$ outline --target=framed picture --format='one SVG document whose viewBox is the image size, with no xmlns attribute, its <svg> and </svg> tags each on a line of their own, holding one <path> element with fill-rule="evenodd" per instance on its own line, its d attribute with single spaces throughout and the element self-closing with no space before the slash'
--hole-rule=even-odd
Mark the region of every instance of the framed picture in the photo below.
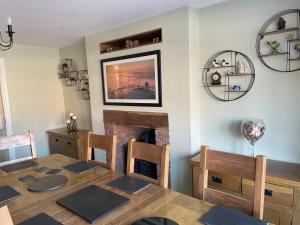
<svg viewBox="0 0 300 225">
<path fill-rule="evenodd" d="M 102 83 L 103 89 L 103 99 L 105 105 L 116 105 L 139 106 L 149 106 L 160 107 L 162 106 L 161 93 L 161 80 L 160 57 L 160 50 L 147 52 L 137 54 L 101 60 Z"/>
</svg>

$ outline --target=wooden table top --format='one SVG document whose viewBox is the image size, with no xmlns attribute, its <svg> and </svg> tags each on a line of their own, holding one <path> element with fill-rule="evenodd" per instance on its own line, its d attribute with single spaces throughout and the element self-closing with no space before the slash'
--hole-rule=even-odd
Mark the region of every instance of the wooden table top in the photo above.
<svg viewBox="0 0 300 225">
<path fill-rule="evenodd" d="M 129 203 L 104 218 L 95 224 L 107 224 L 128 225 L 141 218 L 151 216 L 158 216 L 170 218 L 180 224 L 189 225 L 200 224 L 199 219 L 202 215 L 209 211 L 212 205 L 174 191 L 166 190 L 156 185 L 152 185 L 148 188 L 135 195 L 131 195 L 112 188 L 106 185 L 108 182 L 121 176 L 121 173 L 114 173 L 104 168 L 100 168 L 78 175 L 63 169 L 59 174 L 68 177 L 68 183 L 64 188 L 50 192 L 38 193 L 34 193 L 27 191 L 26 183 L 18 181 L 18 178 L 25 175 L 32 175 L 36 177 L 46 176 L 46 174 L 36 172 L 32 168 L 8 174 L 0 170 L 0 185 L 10 185 L 23 195 L 8 202 L 8 207 L 11 213 L 14 223 L 16 224 L 37 214 L 42 212 L 46 213 L 62 223 L 69 225 L 74 224 L 78 225 L 85 224 L 89 224 L 88 222 L 57 204 L 56 200 L 62 197 L 92 184 L 95 184 L 109 190 L 126 197 L 130 199 Z M 65 156 L 57 154 L 37 159 L 39 166 L 46 166 L 50 168 L 61 168 L 66 165 L 78 161 Z"/>
</svg>

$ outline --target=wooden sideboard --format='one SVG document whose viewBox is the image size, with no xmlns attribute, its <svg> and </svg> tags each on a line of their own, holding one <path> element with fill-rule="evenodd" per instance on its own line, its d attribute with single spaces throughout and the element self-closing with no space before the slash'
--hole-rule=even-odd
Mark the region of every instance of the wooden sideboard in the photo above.
<svg viewBox="0 0 300 225">
<path fill-rule="evenodd" d="M 300 225 L 300 164 L 291 163 L 271 160 L 268 160 L 267 165 L 267 171 L 265 195 L 264 219 L 269 222 L 278 225 Z M 253 199 L 254 187 L 254 182 L 245 179 L 211 171 L 209 171 L 208 184 L 211 188 L 218 189 L 249 199 Z M 199 198 L 199 194 L 197 193 L 198 179 L 198 172 L 200 155 L 199 154 L 189 160 L 192 166 L 193 176 L 193 193 L 194 197 Z"/>
<path fill-rule="evenodd" d="M 47 131 L 49 139 L 50 151 L 51 154 L 62 154 L 67 156 L 73 158 L 81 160 L 85 160 L 85 153 L 84 155 L 85 148 L 84 146 L 86 141 L 88 130 L 79 129 L 77 132 L 69 132 L 68 133 L 67 128 L 58 128 L 60 129 L 56 129 L 48 131 Z"/>
</svg>

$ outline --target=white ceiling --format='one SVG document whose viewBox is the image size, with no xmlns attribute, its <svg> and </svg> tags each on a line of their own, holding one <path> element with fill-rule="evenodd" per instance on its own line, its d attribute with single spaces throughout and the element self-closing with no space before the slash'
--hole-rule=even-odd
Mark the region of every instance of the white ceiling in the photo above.
<svg viewBox="0 0 300 225">
<path fill-rule="evenodd" d="M 11 16 L 13 20 L 13 27 L 16 32 L 15 39 L 15 44 L 22 44 L 39 46 L 60 47 L 66 46 L 80 40 L 83 36 L 97 32 L 145 18 L 157 15 L 179 8 L 189 5 L 198 8 L 204 7 L 226 1 L 224 0 L 0 0 L 0 31 L 6 31 L 6 25 L 7 17 Z"/>
</svg>

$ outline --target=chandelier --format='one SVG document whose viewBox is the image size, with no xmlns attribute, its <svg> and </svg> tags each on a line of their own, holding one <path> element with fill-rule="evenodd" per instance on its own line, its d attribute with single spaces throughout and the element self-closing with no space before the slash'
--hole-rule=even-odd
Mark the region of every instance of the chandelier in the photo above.
<svg viewBox="0 0 300 225">
<path fill-rule="evenodd" d="M 3 36 L 2 35 L 0 31 L 0 49 L 3 51 L 5 51 L 9 49 L 13 46 L 13 34 L 16 32 L 13 32 L 12 27 L 12 21 L 11 17 L 8 17 L 7 21 L 8 27 L 7 31 L 5 32 L 8 34 L 9 40 L 4 40 Z"/>
</svg>

